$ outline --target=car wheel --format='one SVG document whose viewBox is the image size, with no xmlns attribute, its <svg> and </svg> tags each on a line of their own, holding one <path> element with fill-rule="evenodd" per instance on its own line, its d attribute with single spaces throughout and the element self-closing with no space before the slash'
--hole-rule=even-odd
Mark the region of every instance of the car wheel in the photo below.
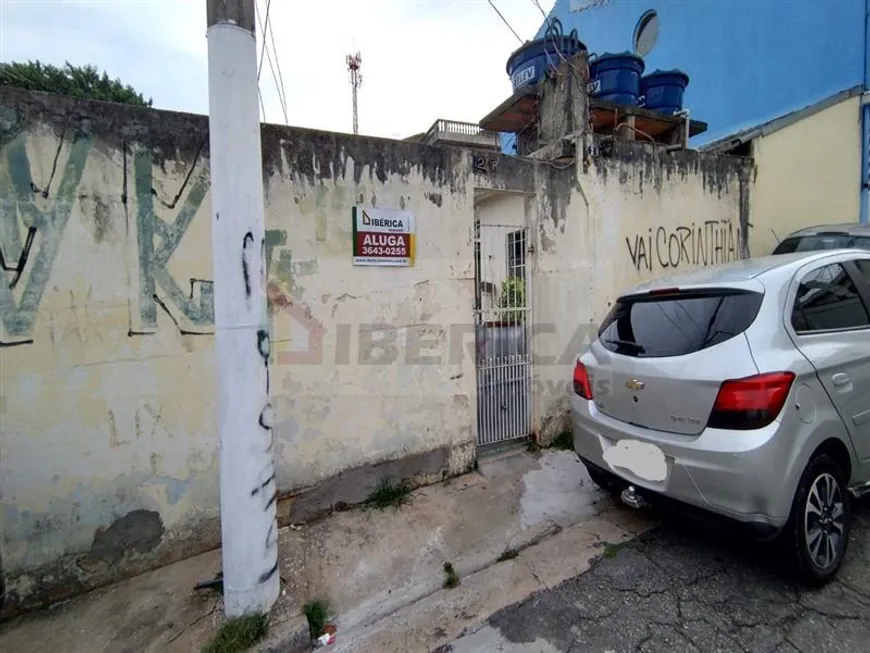
<svg viewBox="0 0 870 653">
<path fill-rule="evenodd" d="M 628 484 L 615 475 L 595 467 L 587 466 L 587 470 L 592 481 L 603 490 L 618 497 Z"/>
<path fill-rule="evenodd" d="M 851 525 L 851 510 L 844 472 L 833 458 L 823 454 L 814 458 L 804 471 L 797 489 L 787 530 L 787 541 L 801 581 L 812 586 L 821 586 L 833 578 L 841 566 L 846 553 Z"/>
</svg>

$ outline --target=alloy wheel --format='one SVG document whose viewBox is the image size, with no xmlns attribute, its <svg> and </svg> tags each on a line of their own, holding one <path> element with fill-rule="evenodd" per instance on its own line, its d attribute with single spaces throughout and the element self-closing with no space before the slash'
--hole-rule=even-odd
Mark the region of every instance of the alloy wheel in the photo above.
<svg viewBox="0 0 870 653">
<path fill-rule="evenodd" d="M 842 539 L 844 535 L 844 497 L 837 479 L 829 473 L 823 472 L 813 482 L 807 496 L 804 515 L 805 540 L 810 559 L 819 569 L 826 569 L 836 563 L 840 552 Z"/>
</svg>

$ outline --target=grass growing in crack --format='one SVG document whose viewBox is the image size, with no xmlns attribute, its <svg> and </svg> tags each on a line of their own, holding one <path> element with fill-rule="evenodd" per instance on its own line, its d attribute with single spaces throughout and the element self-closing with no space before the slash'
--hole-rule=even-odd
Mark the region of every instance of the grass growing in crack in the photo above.
<svg viewBox="0 0 870 653">
<path fill-rule="evenodd" d="M 603 556 L 608 559 L 616 557 L 620 551 L 628 546 L 632 542 L 628 541 L 625 541 L 620 543 L 605 543 L 605 547 L 604 549 Z"/>
<path fill-rule="evenodd" d="M 519 554 L 518 550 L 511 548 L 507 548 L 496 560 L 496 562 L 501 562 L 509 560 L 516 558 Z"/>
<path fill-rule="evenodd" d="M 549 448 L 573 451 L 574 447 L 573 433 L 570 431 L 562 431 L 555 439 L 550 446 Z"/>
<path fill-rule="evenodd" d="M 449 589 L 457 587 L 461 582 L 459 577 L 453 566 L 450 562 L 445 562 L 443 566 L 445 575 L 444 588 Z"/>
<path fill-rule="evenodd" d="M 315 639 L 322 634 L 328 620 L 329 607 L 327 602 L 319 600 L 313 600 L 308 602 L 303 606 L 303 610 L 308 622 L 311 638 Z"/>
<path fill-rule="evenodd" d="M 375 489 L 369 496 L 367 500 L 368 504 L 378 509 L 383 510 L 391 506 L 397 510 L 411 502 L 411 489 L 406 480 L 403 480 L 395 484 L 389 478 L 383 478 Z"/>
<path fill-rule="evenodd" d="M 259 614 L 241 617 L 229 620 L 223 623 L 211 641 L 202 648 L 202 653 L 240 653 L 247 650 L 265 637 L 268 629 L 267 615 Z"/>
</svg>

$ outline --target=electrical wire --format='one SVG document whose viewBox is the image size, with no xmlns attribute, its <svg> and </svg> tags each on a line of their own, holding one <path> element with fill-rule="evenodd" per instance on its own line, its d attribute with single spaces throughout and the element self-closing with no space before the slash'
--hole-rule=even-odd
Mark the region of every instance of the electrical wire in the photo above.
<svg viewBox="0 0 870 653">
<path fill-rule="evenodd" d="M 267 46 L 267 31 L 269 27 L 271 0 L 266 0 L 265 19 L 265 25 L 259 10 L 259 7 L 255 5 L 258 23 L 263 42 L 258 70 L 258 82 L 262 71 L 263 57 L 265 53 L 265 58 L 268 62 L 279 97 L 279 101 L 285 120 L 285 124 L 288 122 L 287 117 L 287 111 L 285 98 L 281 92 L 281 88 L 275 68 L 273 64 L 271 54 Z M 276 63 L 280 71 L 280 64 L 277 60 L 277 50 L 275 54 Z"/>
<path fill-rule="evenodd" d="M 265 107 L 261 91 L 258 82 L 258 97 L 263 117 L 263 123 L 267 122 L 266 113 Z"/>
<path fill-rule="evenodd" d="M 491 7 L 497 14 L 508 28 L 522 45 L 524 42 L 523 40 L 513 28 L 507 20 L 502 14 L 496 6 L 492 0 L 488 0 Z"/>
<path fill-rule="evenodd" d="M 279 57 L 278 59 L 277 48 L 275 43 L 274 30 L 272 25 L 270 22 L 267 26 L 273 51 L 275 55 L 276 66 L 278 73 L 278 77 L 280 84 L 280 93 L 283 99 L 284 114 L 285 124 L 289 123 L 288 122 L 286 93 L 283 81 L 283 77 Z"/>
</svg>

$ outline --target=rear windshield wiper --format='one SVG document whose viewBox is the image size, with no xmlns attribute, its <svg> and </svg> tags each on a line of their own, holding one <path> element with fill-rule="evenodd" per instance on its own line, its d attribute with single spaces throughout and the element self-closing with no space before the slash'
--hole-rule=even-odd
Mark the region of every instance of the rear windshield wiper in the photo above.
<svg viewBox="0 0 870 653">
<path fill-rule="evenodd" d="M 614 339 L 603 339 L 606 343 L 633 349 L 642 354 L 646 352 L 646 350 L 643 346 L 638 343 L 633 341 Z"/>
</svg>

